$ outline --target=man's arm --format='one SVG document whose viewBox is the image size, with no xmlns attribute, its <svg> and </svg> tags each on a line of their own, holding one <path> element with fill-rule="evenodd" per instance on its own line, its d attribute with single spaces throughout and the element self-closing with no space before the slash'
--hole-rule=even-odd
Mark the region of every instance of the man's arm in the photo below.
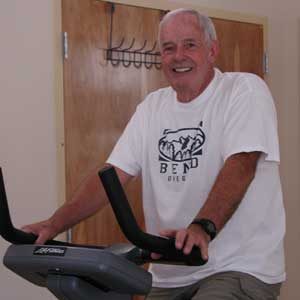
<svg viewBox="0 0 300 300">
<path fill-rule="evenodd" d="M 36 241 L 37 244 L 42 244 L 56 236 L 58 234 L 65 231 L 81 221 L 96 213 L 96 212 L 104 207 L 108 201 L 103 187 L 99 179 L 98 174 L 99 169 L 97 168 L 86 178 L 75 193 L 71 200 L 67 202 L 56 211 L 49 219 L 33 224 L 25 226 L 22 229 L 27 232 L 31 232 L 37 235 L 39 237 Z M 115 168 L 120 181 L 123 186 L 134 177 L 130 175 L 118 168 Z"/>
<path fill-rule="evenodd" d="M 225 162 L 217 177 L 205 203 L 199 212 L 196 217 L 198 219 L 203 218 L 211 220 L 216 225 L 217 233 L 221 230 L 237 209 L 242 199 L 255 175 L 257 163 L 260 156 L 261 152 L 256 152 L 244 153 L 245 152 L 231 155 Z M 208 260 L 208 245 L 210 238 L 198 224 L 191 224 L 188 228 L 180 230 L 166 230 L 161 232 L 162 235 L 176 237 L 176 247 L 183 250 L 184 253 L 188 254 L 194 245 L 200 247 L 203 258 Z"/>
</svg>

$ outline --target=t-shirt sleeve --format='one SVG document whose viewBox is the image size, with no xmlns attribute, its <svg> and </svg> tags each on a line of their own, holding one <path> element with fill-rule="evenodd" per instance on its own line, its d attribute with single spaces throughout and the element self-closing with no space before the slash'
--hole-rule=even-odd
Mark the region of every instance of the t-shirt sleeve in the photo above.
<svg viewBox="0 0 300 300">
<path fill-rule="evenodd" d="M 279 162 L 280 160 L 277 127 L 277 119 L 275 107 L 271 94 L 263 80 L 256 76 L 252 75 L 246 79 L 246 83 L 241 85 L 240 87 L 236 87 L 224 116 L 223 154 L 222 154 L 224 161 L 231 155 L 242 152 L 247 152 L 260 151 L 264 153 L 265 160 Z"/>
<path fill-rule="evenodd" d="M 143 142 L 143 136 L 142 132 L 144 127 L 144 121 L 140 107 L 138 106 L 135 112 L 128 123 L 119 139 L 114 147 L 112 152 L 107 160 L 107 163 L 111 164 L 121 169 L 132 176 L 137 176 L 141 169 L 142 154 Z"/>
</svg>

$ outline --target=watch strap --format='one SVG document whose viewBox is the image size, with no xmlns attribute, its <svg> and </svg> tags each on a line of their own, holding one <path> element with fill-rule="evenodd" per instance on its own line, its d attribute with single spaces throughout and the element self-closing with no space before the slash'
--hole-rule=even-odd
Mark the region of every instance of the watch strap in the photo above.
<svg viewBox="0 0 300 300">
<path fill-rule="evenodd" d="M 216 227 L 213 221 L 209 220 L 210 219 L 198 218 L 200 219 L 195 219 L 190 223 L 192 224 L 196 224 L 200 226 L 210 237 L 211 241 L 214 239 L 217 233 Z"/>
</svg>

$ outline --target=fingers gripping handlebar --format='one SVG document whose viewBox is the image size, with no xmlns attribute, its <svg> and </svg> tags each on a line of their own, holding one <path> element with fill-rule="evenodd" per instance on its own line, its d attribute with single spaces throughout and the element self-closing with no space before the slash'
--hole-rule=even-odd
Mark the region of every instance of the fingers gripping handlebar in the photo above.
<svg viewBox="0 0 300 300">
<path fill-rule="evenodd" d="M 0 204 L 1 202 L 0 209 L 0 233 L 3 238 L 8 241 L 15 244 L 25 243 L 32 244 L 36 240 L 36 236 L 32 234 L 28 234 L 22 231 L 15 228 L 14 227 L 11 221 L 10 215 L 7 202 L 6 194 L 5 190 L 3 177 L 1 167 L 0 169 Z"/>
<path fill-rule="evenodd" d="M 101 180 L 119 224 L 124 234 L 128 240 L 142 249 L 146 249 L 152 252 L 158 253 L 163 255 L 163 259 L 166 260 L 176 262 L 184 262 L 189 265 L 202 265 L 208 262 L 201 257 L 200 249 L 194 246 L 194 247 L 189 255 L 185 255 L 182 251 L 175 248 L 175 240 L 152 235 L 144 232 L 140 229 L 133 214 L 124 191 L 114 168 L 110 166 L 103 169 L 98 173 Z"/>
</svg>

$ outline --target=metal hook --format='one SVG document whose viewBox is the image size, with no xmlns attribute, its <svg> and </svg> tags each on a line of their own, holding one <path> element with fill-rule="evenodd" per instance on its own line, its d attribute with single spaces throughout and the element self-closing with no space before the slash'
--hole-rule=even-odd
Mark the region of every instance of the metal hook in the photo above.
<svg viewBox="0 0 300 300">
<path fill-rule="evenodd" d="M 124 51 L 122 52 L 127 51 L 131 49 L 132 49 L 133 46 L 135 42 L 135 38 L 133 38 L 132 42 L 128 48 L 121 49 L 121 51 Z"/>
<path fill-rule="evenodd" d="M 131 53 L 127 51 L 125 52 L 124 50 L 122 53 L 122 62 L 123 66 L 127 68 L 128 67 L 130 66 L 132 61 L 131 60 Z M 128 60 L 125 59 L 125 54 L 129 55 L 128 56 Z"/>
<path fill-rule="evenodd" d="M 145 46 L 146 48 L 147 40 L 145 40 L 143 46 L 141 48 L 134 50 L 134 53 L 138 52 L 142 52 L 140 51 L 144 50 Z"/>
<path fill-rule="evenodd" d="M 152 53 L 155 49 L 157 45 L 157 41 L 156 41 L 153 46 L 152 49 L 148 50 L 144 52 L 144 58 L 145 56 L 144 64 L 147 69 L 151 69 L 153 64 L 152 58 L 154 54 L 155 53 Z M 150 55 L 150 61 L 151 62 L 147 61 L 147 56 L 149 57 Z"/>
<path fill-rule="evenodd" d="M 131 64 L 131 54 L 130 56 L 131 52 L 128 50 L 132 49 L 132 48 L 135 43 L 135 38 L 133 38 L 131 43 L 129 47 L 122 49 L 121 48 L 122 54 L 122 63 L 124 67 L 129 67 Z M 125 59 L 125 54 L 129 55 L 128 56 L 128 60 Z"/>
<path fill-rule="evenodd" d="M 137 49 L 136 48 L 133 52 L 133 61 L 134 65 L 136 68 L 140 68 L 142 65 L 142 50 L 144 50 L 146 46 L 147 42 L 147 40 L 145 40 L 144 43 L 141 48 Z M 140 59 L 136 59 L 136 55 L 138 54 Z"/>
<path fill-rule="evenodd" d="M 118 56 L 118 58 L 114 58 L 113 56 L 113 52 L 114 53 L 112 49 L 107 49 L 107 60 L 111 61 L 111 64 L 115 67 L 117 67 L 119 65 L 120 61 L 119 56 L 119 52 L 116 52 Z"/>
<path fill-rule="evenodd" d="M 135 52 L 133 54 L 133 61 L 134 65 L 136 68 L 140 68 L 142 65 L 142 53 L 138 52 L 139 53 Z M 137 58 L 136 60 L 136 55 L 138 54 L 140 58 L 139 61 Z"/>
<path fill-rule="evenodd" d="M 162 67 L 161 62 L 157 62 L 157 59 L 159 55 L 160 57 L 160 52 L 156 52 L 155 54 L 155 58 L 154 63 L 155 67 L 157 70 L 161 70 Z"/>
<path fill-rule="evenodd" d="M 149 53 L 144 53 L 145 58 L 144 63 L 144 64 L 147 69 L 151 69 L 152 68 L 152 64 L 153 64 L 151 60 L 149 61 L 151 62 L 147 61 L 147 56 L 149 56 Z M 150 57 L 151 59 L 151 56 Z"/>
<path fill-rule="evenodd" d="M 121 48 L 125 40 L 125 38 L 122 38 L 122 39 L 119 45 L 111 48 L 108 50 L 117 50 Z"/>
<path fill-rule="evenodd" d="M 118 59 L 113 59 L 112 58 L 111 63 L 114 67 L 116 67 L 120 64 L 120 60 Z"/>
<path fill-rule="evenodd" d="M 157 40 L 154 44 L 154 45 L 151 50 L 148 50 L 143 53 L 148 53 L 146 54 L 151 53 L 155 50 L 157 44 Z"/>
</svg>

